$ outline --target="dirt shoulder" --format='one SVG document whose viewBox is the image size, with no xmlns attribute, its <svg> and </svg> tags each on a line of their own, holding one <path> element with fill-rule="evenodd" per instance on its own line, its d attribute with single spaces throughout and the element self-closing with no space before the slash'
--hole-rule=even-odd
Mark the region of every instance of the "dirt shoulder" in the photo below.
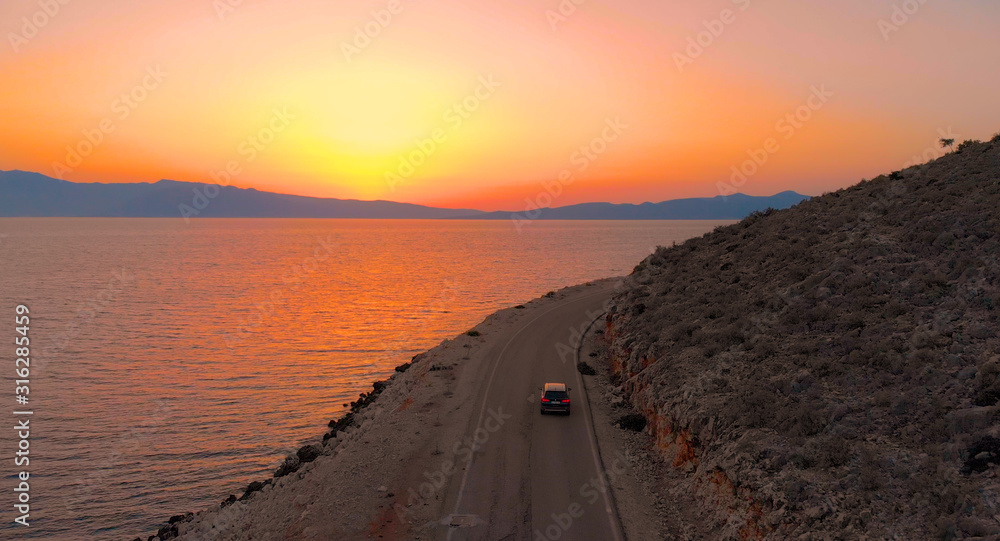
<svg viewBox="0 0 1000 541">
<path fill-rule="evenodd" d="M 683 473 L 665 460 L 662 454 L 657 451 L 654 438 L 645 430 L 625 429 L 619 424 L 626 415 L 638 413 L 623 399 L 623 390 L 609 379 L 610 368 L 607 364 L 601 318 L 584 338 L 580 353 L 580 359 L 595 369 L 596 374 L 583 376 L 585 383 L 602 460 L 624 530 L 629 541 L 663 541 L 709 539 L 718 533 L 710 518 L 710 513 L 689 493 L 682 488 Z"/>
</svg>

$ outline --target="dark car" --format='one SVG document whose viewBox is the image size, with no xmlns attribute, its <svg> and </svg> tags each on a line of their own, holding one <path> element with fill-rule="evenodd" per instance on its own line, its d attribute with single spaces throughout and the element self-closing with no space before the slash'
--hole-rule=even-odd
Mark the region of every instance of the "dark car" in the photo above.
<svg viewBox="0 0 1000 541">
<path fill-rule="evenodd" d="M 571 402 L 568 393 L 569 389 L 564 383 L 546 383 L 542 390 L 540 405 L 541 414 L 545 414 L 551 412 L 570 414 L 570 408 Z"/>
</svg>

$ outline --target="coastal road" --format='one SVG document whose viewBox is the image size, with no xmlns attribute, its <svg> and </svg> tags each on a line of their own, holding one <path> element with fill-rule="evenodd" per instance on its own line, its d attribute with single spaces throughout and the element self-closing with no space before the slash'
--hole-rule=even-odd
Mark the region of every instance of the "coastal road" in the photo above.
<svg viewBox="0 0 1000 541">
<path fill-rule="evenodd" d="M 612 496 L 606 490 L 606 476 L 600 461 L 581 375 L 576 371 L 577 337 L 601 311 L 614 290 L 614 281 L 603 281 L 552 300 L 536 314 L 530 314 L 485 354 L 492 361 L 466 435 L 485 439 L 468 467 L 453 477 L 444 505 L 453 526 L 446 533 L 447 541 L 516 541 L 523 540 L 624 541 Z M 540 386 L 547 382 L 566 382 L 571 388 L 571 416 L 539 415 Z"/>
</svg>

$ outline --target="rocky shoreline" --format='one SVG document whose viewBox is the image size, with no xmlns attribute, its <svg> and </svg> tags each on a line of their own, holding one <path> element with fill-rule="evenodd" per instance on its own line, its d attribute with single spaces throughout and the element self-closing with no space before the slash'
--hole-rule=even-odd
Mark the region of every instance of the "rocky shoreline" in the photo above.
<svg viewBox="0 0 1000 541">
<path fill-rule="evenodd" d="M 330 442 L 336 443 L 338 434 L 359 426 L 356 415 L 375 402 L 381 394 L 399 374 L 406 372 L 413 365 L 425 357 L 427 353 L 421 353 L 414 356 L 411 361 L 395 367 L 393 375 L 386 379 L 373 381 L 371 391 L 360 394 L 358 399 L 350 403 L 349 409 L 341 418 L 331 420 L 319 444 L 308 444 L 301 447 L 293 454 L 288 455 L 274 472 L 272 477 L 262 481 L 254 481 L 248 484 L 241 497 L 231 494 L 219 504 L 219 508 L 224 509 L 238 502 L 247 502 L 257 493 L 274 484 L 276 480 L 296 472 L 303 466 L 314 461 L 322 455 Z M 195 516 L 194 512 L 171 516 L 166 522 L 159 526 L 156 533 L 145 538 L 138 536 L 131 541 L 169 541 L 180 537 L 182 525 L 191 521 Z"/>
</svg>

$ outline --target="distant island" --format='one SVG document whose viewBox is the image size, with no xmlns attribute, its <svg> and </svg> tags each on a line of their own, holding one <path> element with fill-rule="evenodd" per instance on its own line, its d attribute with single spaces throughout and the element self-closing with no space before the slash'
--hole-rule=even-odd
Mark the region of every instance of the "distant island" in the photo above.
<svg viewBox="0 0 1000 541">
<path fill-rule="evenodd" d="M 810 197 L 789 191 L 770 196 L 753 196 L 737 194 L 707 198 L 691 198 L 639 204 L 585 203 L 530 211 L 504 211 L 486 212 L 473 209 L 450 209 L 387 201 L 367 201 L 299 196 L 226 186 L 164 180 L 153 183 L 76 183 L 53 178 L 37 173 L 18 171 L 0 171 L 0 217 L 130 217 L 285 218 L 410 219 L 617 220 L 720 219 L 741 219 L 756 211 L 788 208 Z"/>
</svg>

